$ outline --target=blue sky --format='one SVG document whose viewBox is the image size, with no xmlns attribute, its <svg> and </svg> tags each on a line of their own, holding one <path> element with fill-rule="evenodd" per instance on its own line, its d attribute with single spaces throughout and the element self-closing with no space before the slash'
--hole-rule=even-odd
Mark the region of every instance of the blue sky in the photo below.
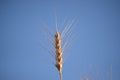
<svg viewBox="0 0 120 80">
<path fill-rule="evenodd" d="M 59 80 L 59 75 L 57 70 L 54 66 L 53 61 L 54 63 L 54 58 L 50 56 L 50 54 L 42 48 L 41 49 L 40 40 L 45 46 L 50 47 L 50 45 L 40 33 L 40 29 L 47 32 L 44 28 L 40 21 L 41 19 L 46 22 L 49 26 L 51 30 L 55 31 L 55 13 L 56 13 L 59 26 L 60 30 L 65 27 L 61 25 L 66 17 L 67 21 L 66 22 L 76 17 L 76 26 L 74 26 L 73 34 L 76 33 L 79 35 L 75 41 L 74 39 L 72 45 L 66 52 L 64 57 L 63 72 L 63 80 L 80 80 L 80 78 L 86 76 L 95 78 L 95 80 L 110 80 L 110 75 L 112 72 L 112 80 L 120 80 L 120 24 L 120 0 L 58 0 L 30 0 L 0 0 L 0 40 L 1 44 L 0 53 L 0 80 L 51 80 L 56 79 L 54 80 Z"/>
</svg>

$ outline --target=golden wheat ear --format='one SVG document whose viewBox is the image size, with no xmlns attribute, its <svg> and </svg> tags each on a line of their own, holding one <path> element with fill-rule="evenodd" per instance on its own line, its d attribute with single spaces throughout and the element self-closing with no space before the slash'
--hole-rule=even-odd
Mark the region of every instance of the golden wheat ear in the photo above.
<svg viewBox="0 0 120 80">
<path fill-rule="evenodd" d="M 61 46 L 62 42 L 60 33 L 58 28 L 57 17 L 58 16 L 55 16 L 55 20 L 56 28 L 56 33 L 54 39 L 55 37 L 55 54 L 56 52 L 55 57 L 56 62 L 55 66 L 59 72 L 60 78 L 60 80 L 62 80 L 62 70 L 63 58 L 62 53 L 63 55 L 62 47 Z"/>
<path fill-rule="evenodd" d="M 52 48 L 55 50 L 53 51 L 47 46 L 42 45 L 42 42 L 41 45 L 42 47 L 55 58 L 55 66 L 59 72 L 60 80 L 62 80 L 62 72 L 63 66 L 62 68 L 63 64 L 63 54 L 65 50 L 68 46 L 70 43 L 70 39 L 73 40 L 71 36 L 69 35 L 72 34 L 71 30 L 73 26 L 74 20 L 74 19 L 69 22 L 65 27 L 63 31 L 60 33 L 58 28 L 57 17 L 55 21 L 56 21 L 55 25 L 56 23 L 56 33 L 55 34 L 51 31 L 53 30 L 50 30 L 48 26 L 45 22 L 41 21 L 42 25 L 43 24 L 45 28 L 45 30 L 47 30 L 47 33 L 46 32 L 46 31 L 41 30 L 40 31 L 41 33 L 47 40 L 52 46 Z M 47 36 L 50 34 L 46 34 L 49 33 L 51 34 L 49 35 L 51 36 Z M 67 40 L 69 41 L 66 41 Z"/>
<path fill-rule="evenodd" d="M 40 32 L 52 46 L 53 46 L 54 50 L 53 52 L 48 46 L 45 46 L 40 42 L 41 47 L 46 50 L 46 51 L 52 55 L 52 57 L 55 57 L 55 63 L 56 61 L 55 66 L 59 72 L 60 76 L 60 80 L 62 80 L 62 54 L 61 41 L 61 37 L 59 32 L 57 31 L 59 31 L 57 26 L 58 26 L 56 21 L 56 33 L 55 34 L 51 31 L 53 30 L 50 30 L 48 26 L 45 22 L 41 21 L 41 22 L 44 26 L 44 27 L 48 32 L 46 33 L 45 31 L 44 30 L 40 30 Z M 47 36 L 49 35 L 47 34 L 48 33 L 50 33 L 50 36 L 52 37 Z M 54 38 L 53 36 L 54 34 Z"/>
<path fill-rule="evenodd" d="M 55 52 L 56 56 L 55 54 L 56 63 L 55 66 L 59 72 L 60 78 L 60 80 L 62 80 L 62 70 L 63 66 L 62 68 L 63 62 L 63 54 L 66 47 L 67 49 L 69 42 L 70 44 L 69 39 L 66 43 L 66 40 L 64 44 L 63 41 L 65 37 L 66 39 L 66 35 L 70 37 L 69 35 L 70 31 L 72 28 L 74 21 L 74 19 L 69 22 L 71 23 L 68 23 L 64 29 L 60 35 L 60 33 L 58 28 L 58 24 L 56 19 L 56 28 L 55 41 Z"/>
</svg>

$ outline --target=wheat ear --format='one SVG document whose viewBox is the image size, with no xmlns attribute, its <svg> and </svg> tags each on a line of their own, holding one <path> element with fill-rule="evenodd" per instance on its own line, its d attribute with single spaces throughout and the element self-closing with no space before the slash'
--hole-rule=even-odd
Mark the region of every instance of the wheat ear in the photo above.
<svg viewBox="0 0 120 80">
<path fill-rule="evenodd" d="M 59 72 L 60 76 L 60 80 L 62 80 L 62 65 L 63 61 L 62 54 L 61 41 L 61 37 L 59 32 L 57 31 L 55 35 L 55 48 L 56 56 L 55 54 L 56 64 L 55 65 Z"/>
</svg>

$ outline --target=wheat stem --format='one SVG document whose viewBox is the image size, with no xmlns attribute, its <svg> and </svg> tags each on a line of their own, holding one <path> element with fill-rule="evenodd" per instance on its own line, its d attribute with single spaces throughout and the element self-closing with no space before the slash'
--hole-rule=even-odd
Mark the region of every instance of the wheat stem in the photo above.
<svg viewBox="0 0 120 80">
<path fill-rule="evenodd" d="M 62 72 L 59 72 L 60 76 L 60 80 L 62 80 Z"/>
</svg>

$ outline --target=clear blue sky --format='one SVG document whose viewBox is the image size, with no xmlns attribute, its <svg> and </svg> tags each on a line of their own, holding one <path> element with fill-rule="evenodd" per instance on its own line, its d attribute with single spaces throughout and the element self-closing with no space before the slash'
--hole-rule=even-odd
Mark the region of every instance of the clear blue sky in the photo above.
<svg viewBox="0 0 120 80">
<path fill-rule="evenodd" d="M 80 80 L 80 76 L 87 76 L 96 78 L 96 80 L 109 80 L 111 71 L 112 73 L 112 80 L 120 80 L 120 24 L 120 0 L 58 0 L 21 0 L 0 0 L 0 56 L 0 80 L 59 80 L 58 72 L 53 63 L 55 59 L 49 55 L 49 53 L 40 47 L 39 41 L 40 41 L 47 46 L 47 42 L 44 38 L 39 31 L 39 29 L 44 29 L 40 22 L 40 19 L 43 19 L 50 27 L 54 32 L 55 28 L 55 21 L 54 23 L 55 15 L 55 11 L 58 18 L 58 22 L 60 25 L 67 16 L 67 20 L 70 20 L 75 17 L 79 21 L 75 27 L 74 32 L 77 32 L 79 35 L 79 37 L 66 52 L 65 61 L 63 65 L 63 80 Z M 65 26 L 60 26 L 58 27 L 62 28 Z M 112 71 L 110 70 L 112 66 Z"/>
</svg>

